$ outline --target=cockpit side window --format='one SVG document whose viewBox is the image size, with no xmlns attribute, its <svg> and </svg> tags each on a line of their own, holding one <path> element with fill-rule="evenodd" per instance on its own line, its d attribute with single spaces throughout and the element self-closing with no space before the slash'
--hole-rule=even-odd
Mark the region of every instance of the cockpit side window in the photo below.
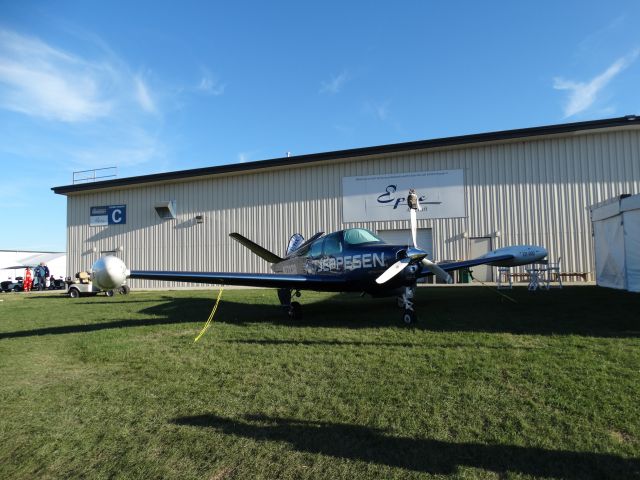
<svg viewBox="0 0 640 480">
<path fill-rule="evenodd" d="M 312 243 L 309 249 L 309 253 L 308 256 L 312 258 L 317 258 L 321 256 L 322 254 L 323 245 L 325 238 L 323 237 Z"/>
<path fill-rule="evenodd" d="M 341 239 L 341 232 L 336 232 L 325 237 L 323 252 L 325 256 L 335 256 L 341 254 L 343 250 L 343 247 Z"/>
</svg>

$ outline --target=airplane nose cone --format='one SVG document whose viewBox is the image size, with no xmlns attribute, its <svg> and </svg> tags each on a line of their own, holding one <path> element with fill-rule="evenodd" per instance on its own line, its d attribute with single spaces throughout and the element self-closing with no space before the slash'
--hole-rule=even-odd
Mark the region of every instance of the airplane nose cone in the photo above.
<svg viewBox="0 0 640 480">
<path fill-rule="evenodd" d="M 97 260 L 92 267 L 92 280 L 95 285 L 102 290 L 110 290 L 121 286 L 125 281 L 129 273 L 127 268 L 123 261 L 116 257 L 112 256 L 105 256 Z"/>
</svg>

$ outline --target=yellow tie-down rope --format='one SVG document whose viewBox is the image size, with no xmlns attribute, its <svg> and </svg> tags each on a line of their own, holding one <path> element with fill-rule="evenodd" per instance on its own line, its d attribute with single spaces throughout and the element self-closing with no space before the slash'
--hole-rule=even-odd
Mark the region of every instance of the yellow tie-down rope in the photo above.
<svg viewBox="0 0 640 480">
<path fill-rule="evenodd" d="M 221 298 L 224 287 L 221 287 L 215 304 L 213 309 L 207 321 L 204 326 L 200 332 L 196 337 L 194 340 L 194 343 L 198 341 L 204 334 L 210 326 L 211 324 Z"/>
</svg>

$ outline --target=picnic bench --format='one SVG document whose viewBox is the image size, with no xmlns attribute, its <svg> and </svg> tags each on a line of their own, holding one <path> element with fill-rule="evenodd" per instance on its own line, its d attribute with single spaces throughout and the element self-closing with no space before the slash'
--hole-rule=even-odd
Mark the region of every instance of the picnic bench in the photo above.
<svg viewBox="0 0 640 480">
<path fill-rule="evenodd" d="M 588 280 L 589 272 L 560 272 L 560 265 L 561 259 L 560 256 L 556 262 L 542 261 L 538 263 L 532 264 L 525 269 L 525 272 L 511 272 L 509 267 L 502 267 L 498 268 L 498 288 L 512 288 L 512 281 L 528 282 L 528 290 L 536 290 L 540 288 L 546 289 L 563 287 L 562 280 L 568 278 L 580 278 L 584 281 Z"/>
<path fill-rule="evenodd" d="M 560 273 L 556 273 L 552 275 L 558 275 L 562 278 L 569 278 L 578 277 L 582 279 L 585 283 L 588 279 L 589 272 L 562 272 Z"/>
<path fill-rule="evenodd" d="M 557 276 L 563 279 L 568 278 L 579 278 L 583 281 L 588 281 L 589 272 L 563 272 L 559 273 L 552 273 L 550 276 L 552 281 L 557 281 Z M 530 273 L 524 272 L 516 272 L 507 274 L 516 282 L 521 282 L 526 283 L 530 281 Z"/>
</svg>

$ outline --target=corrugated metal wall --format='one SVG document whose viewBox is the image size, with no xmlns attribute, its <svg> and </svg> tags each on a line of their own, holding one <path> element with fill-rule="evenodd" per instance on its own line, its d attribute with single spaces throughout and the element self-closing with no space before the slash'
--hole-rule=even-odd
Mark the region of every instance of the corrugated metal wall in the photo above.
<svg viewBox="0 0 640 480">
<path fill-rule="evenodd" d="M 514 244 L 540 244 L 548 247 L 551 260 L 562 256 L 563 270 L 569 272 L 593 272 L 593 251 L 588 206 L 619 194 L 640 192 L 640 130 L 619 128 L 613 130 L 547 137 L 524 141 L 495 143 L 348 160 L 331 163 L 206 178 L 195 178 L 189 181 L 74 194 L 68 197 L 68 273 L 88 269 L 101 252 L 123 247 L 118 255 L 133 269 L 267 272 L 268 264 L 229 238 L 229 232 L 239 232 L 278 254 L 283 254 L 290 234 L 299 232 L 307 237 L 318 231 L 332 231 L 356 225 L 374 230 L 408 228 L 408 222 L 371 222 L 347 225 L 342 222 L 342 177 L 349 176 L 452 169 L 465 169 L 467 219 L 420 220 L 419 228 L 433 228 L 434 259 L 463 259 L 468 257 L 469 237 L 493 236 L 493 248 Z M 90 206 L 127 204 L 127 224 L 121 226 L 89 227 Z M 153 208 L 155 202 L 176 200 L 177 220 L 160 220 Z M 145 281 L 131 281 L 133 288 L 183 285 Z M 197 224 L 195 218 L 199 213 L 205 216 L 204 223 Z"/>
</svg>

